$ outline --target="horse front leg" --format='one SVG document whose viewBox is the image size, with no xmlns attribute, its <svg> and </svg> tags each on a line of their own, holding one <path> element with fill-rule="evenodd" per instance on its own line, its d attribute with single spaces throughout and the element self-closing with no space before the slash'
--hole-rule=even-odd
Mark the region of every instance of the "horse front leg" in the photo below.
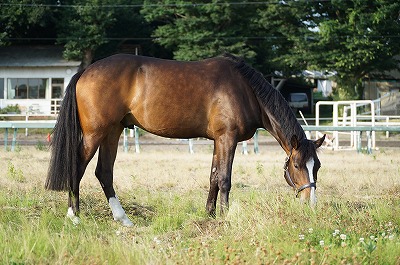
<svg viewBox="0 0 400 265">
<path fill-rule="evenodd" d="M 216 216 L 216 203 L 219 190 L 218 183 L 217 159 L 217 158 L 215 154 L 215 146 L 214 148 L 214 152 L 211 170 L 210 179 L 210 187 L 207 201 L 206 206 L 207 213 L 212 217 L 215 218 Z"/>
<path fill-rule="evenodd" d="M 224 216 L 229 207 L 229 195 L 231 187 L 231 181 L 232 165 L 234 157 L 236 147 L 237 143 L 233 137 L 226 136 L 222 136 L 215 140 L 214 146 L 214 150 L 213 159 L 210 178 L 210 188 L 208 197 L 206 205 L 206 209 L 210 216 L 215 217 L 216 206 L 217 196 L 220 191 L 220 210 L 221 216 Z"/>
</svg>

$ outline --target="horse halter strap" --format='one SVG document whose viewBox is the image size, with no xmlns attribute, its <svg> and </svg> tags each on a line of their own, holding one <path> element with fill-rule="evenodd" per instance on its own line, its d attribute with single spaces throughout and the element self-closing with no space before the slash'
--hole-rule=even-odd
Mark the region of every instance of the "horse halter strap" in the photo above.
<svg viewBox="0 0 400 265">
<path fill-rule="evenodd" d="M 285 175 L 284 173 L 285 178 L 291 187 L 293 187 L 295 192 L 295 196 L 298 197 L 299 193 L 304 190 L 304 189 L 314 187 L 316 190 L 316 183 L 314 182 L 310 182 L 301 186 L 297 188 L 292 179 L 288 170 L 289 162 L 292 155 L 292 150 L 291 150 L 289 155 L 285 158 L 285 163 L 283 168 L 285 173 Z"/>
</svg>

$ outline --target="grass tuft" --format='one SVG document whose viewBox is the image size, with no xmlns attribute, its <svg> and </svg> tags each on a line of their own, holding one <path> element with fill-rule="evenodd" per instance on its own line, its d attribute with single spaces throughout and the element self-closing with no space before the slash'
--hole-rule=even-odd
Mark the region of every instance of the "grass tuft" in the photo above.
<svg viewBox="0 0 400 265">
<path fill-rule="evenodd" d="M 131 228 L 126 228 L 115 222 L 99 184 L 93 173 L 96 165 L 95 161 L 90 163 L 81 185 L 81 223 L 75 227 L 65 215 L 67 211 L 67 194 L 47 191 L 43 187 L 49 155 L 47 151 L 36 151 L 35 146 L 28 150 L 24 148 L 17 153 L 0 151 L 0 167 L 8 170 L 0 171 L 0 264 L 342 264 L 400 264 L 400 188 L 398 179 L 400 159 L 396 149 L 389 149 L 371 156 L 353 153 L 323 151 L 320 156 L 322 167 L 318 177 L 318 206 L 313 209 L 294 198 L 293 192 L 284 181 L 281 168 L 284 155 L 280 150 L 271 150 L 261 155 L 236 156 L 230 201 L 230 209 L 224 218 L 218 215 L 215 220 L 207 216 L 204 210 L 208 189 L 211 155 L 207 149 L 192 155 L 176 151 L 148 151 L 139 155 L 120 153 L 115 166 L 115 187 L 124 209 L 135 225 Z"/>
</svg>

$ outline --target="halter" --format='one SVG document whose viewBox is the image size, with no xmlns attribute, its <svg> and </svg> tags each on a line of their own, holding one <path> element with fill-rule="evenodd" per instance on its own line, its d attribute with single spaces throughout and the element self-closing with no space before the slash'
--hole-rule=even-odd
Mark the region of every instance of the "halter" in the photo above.
<svg viewBox="0 0 400 265">
<path fill-rule="evenodd" d="M 285 163 L 283 168 L 285 173 L 284 176 L 290 186 L 294 188 L 296 198 L 297 198 L 300 192 L 307 188 L 309 188 L 314 187 L 316 190 L 316 183 L 314 182 L 310 182 L 301 186 L 298 188 L 297 188 L 292 179 L 288 170 L 288 167 L 290 159 L 292 155 L 292 149 L 290 153 L 285 159 Z"/>
</svg>

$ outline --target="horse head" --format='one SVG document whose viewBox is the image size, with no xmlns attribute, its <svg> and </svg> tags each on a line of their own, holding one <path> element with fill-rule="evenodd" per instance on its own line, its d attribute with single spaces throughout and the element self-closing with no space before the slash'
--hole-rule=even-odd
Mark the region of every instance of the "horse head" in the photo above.
<svg viewBox="0 0 400 265">
<path fill-rule="evenodd" d="M 293 135 L 291 139 L 291 150 L 285 161 L 284 170 L 284 176 L 287 182 L 295 191 L 296 197 L 300 197 L 301 201 L 305 201 L 309 200 L 311 205 L 315 207 L 316 201 L 316 192 L 315 194 L 317 179 L 317 174 L 321 164 L 317 155 L 317 149 L 324 143 L 325 135 L 319 139 L 315 141 L 304 139 L 299 140 L 296 135 Z"/>
</svg>

